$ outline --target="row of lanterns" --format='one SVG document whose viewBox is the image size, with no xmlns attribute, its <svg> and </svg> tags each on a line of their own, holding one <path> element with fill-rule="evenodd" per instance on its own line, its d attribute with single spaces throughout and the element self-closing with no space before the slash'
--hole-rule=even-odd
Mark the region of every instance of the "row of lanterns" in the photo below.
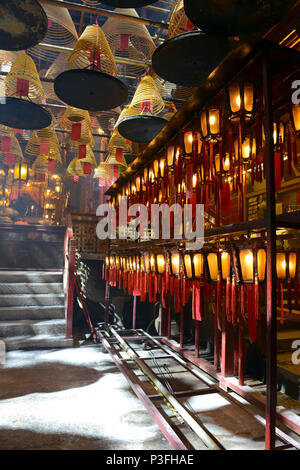
<svg viewBox="0 0 300 470">
<path fill-rule="evenodd" d="M 211 198 L 214 195 L 214 205 L 216 209 L 217 224 L 219 225 L 221 212 L 229 212 L 231 208 L 230 200 L 232 191 L 238 195 L 240 211 L 240 219 L 243 220 L 243 204 L 241 199 L 247 190 L 248 176 L 250 176 L 252 185 L 256 181 L 261 182 L 265 174 L 265 137 L 261 116 L 257 116 L 256 130 L 246 133 L 246 125 L 253 124 L 255 115 L 255 86 L 251 83 L 236 82 L 227 89 L 229 116 L 229 121 L 238 127 L 235 131 L 235 139 L 233 132 L 234 128 L 227 124 L 220 107 L 213 106 L 201 112 L 197 122 L 195 120 L 168 144 L 154 162 L 136 175 L 121 191 L 113 200 L 114 206 L 118 208 L 118 197 L 127 195 L 131 203 L 160 202 L 173 201 L 176 196 L 178 202 L 203 203 L 208 212 Z M 289 126 L 279 120 L 274 122 L 273 136 L 275 152 L 276 190 L 280 189 L 283 175 L 285 158 L 283 145 L 286 140 L 286 150 L 289 174 L 292 174 L 292 162 L 297 165 L 297 145 L 296 136 L 300 129 L 300 118 L 299 105 L 292 105 L 291 116 L 294 134 L 294 140 L 292 141 Z"/>
<path fill-rule="evenodd" d="M 219 323 L 223 307 L 225 311 L 227 320 L 233 323 L 237 322 L 239 304 L 243 318 L 248 312 L 248 321 L 251 338 L 254 342 L 257 335 L 257 321 L 260 315 L 260 306 L 263 295 L 263 286 L 266 279 L 266 251 L 264 247 L 254 247 L 248 245 L 237 248 L 232 246 L 229 250 L 216 250 L 208 252 L 149 252 L 132 256 L 123 256 L 113 255 L 106 258 L 102 274 L 104 279 L 108 281 L 111 286 L 122 288 L 131 295 L 141 296 L 141 302 L 146 300 L 148 292 L 150 302 L 156 302 L 159 294 L 162 305 L 166 306 L 166 295 L 168 291 L 174 299 L 174 306 L 175 312 L 181 312 L 188 302 L 190 293 L 192 291 L 192 312 L 194 320 L 201 321 L 204 316 L 204 297 L 214 299 L 216 306 L 216 313 Z M 298 304 L 297 255 L 296 251 L 277 251 L 276 258 L 277 279 L 280 284 L 278 305 L 281 309 L 281 322 L 284 320 L 283 288 L 286 284 L 288 291 L 288 309 L 292 311 L 292 286 L 294 290 L 294 305 Z"/>
</svg>

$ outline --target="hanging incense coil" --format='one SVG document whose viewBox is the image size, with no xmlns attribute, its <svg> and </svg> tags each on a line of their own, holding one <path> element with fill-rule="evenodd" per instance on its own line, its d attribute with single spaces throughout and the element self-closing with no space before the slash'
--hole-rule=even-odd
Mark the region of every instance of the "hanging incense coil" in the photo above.
<svg viewBox="0 0 300 470">
<path fill-rule="evenodd" d="M 117 160 L 116 157 L 116 149 L 113 149 L 112 153 L 111 153 L 106 161 L 107 164 L 113 166 L 111 165 L 115 165 L 119 166 L 120 170 L 120 173 L 126 170 L 127 166 L 128 166 L 124 156 L 123 156 L 121 161 Z"/>
<path fill-rule="evenodd" d="M 144 143 L 149 142 L 157 135 L 167 122 L 167 120 L 157 115 L 163 111 L 165 104 L 161 96 L 153 78 L 149 75 L 146 75 L 140 82 L 133 97 L 130 107 L 130 109 L 126 111 L 131 114 L 124 118 L 120 119 L 118 125 L 118 130 L 121 136 L 134 142 Z"/>
<path fill-rule="evenodd" d="M 94 178 L 97 178 L 110 179 L 110 173 L 108 163 L 104 162 L 101 162 L 97 168 L 95 168 L 94 173 Z"/>
<path fill-rule="evenodd" d="M 71 16 L 67 8 L 62 8 L 51 5 L 45 5 L 44 7 L 48 20 L 48 30 L 44 42 L 51 45 L 70 48 L 74 46 L 75 42 L 78 38 L 77 32 Z M 57 58 L 58 53 L 49 49 L 44 49 L 38 46 L 30 49 L 30 54 L 38 59 L 51 62 Z"/>
<path fill-rule="evenodd" d="M 19 142 L 11 128 L 5 127 L 7 126 L 0 125 L 0 158 L 2 162 L 8 165 L 12 165 L 18 162 L 23 159 L 23 153 Z"/>
<path fill-rule="evenodd" d="M 26 149 L 26 154 L 39 157 L 40 156 L 46 157 L 46 159 L 53 159 L 60 163 L 61 163 L 60 145 L 54 130 L 54 133 L 47 129 L 44 133 L 38 135 L 37 131 L 33 131 L 27 144 Z"/>
<path fill-rule="evenodd" d="M 143 72 L 146 67 L 146 63 L 150 60 L 155 49 L 155 45 L 146 26 L 139 23 L 135 23 L 117 18 L 109 18 L 102 27 L 102 29 L 105 34 L 113 54 L 117 56 L 146 62 L 144 66 L 133 65 L 129 64 L 118 64 L 118 69 L 119 73 L 127 74 L 134 73 L 138 74 Z M 139 17 L 135 9 L 123 9 L 115 9 L 115 12 L 123 13 L 124 14 L 135 17 Z"/>
<path fill-rule="evenodd" d="M 13 128 L 24 129 L 40 129 L 49 126 L 52 119 L 50 113 L 36 103 L 41 103 L 45 96 L 36 67 L 32 59 L 26 54 L 20 54 L 12 65 L 10 70 L 1 86 L 0 95 L 1 104 L 0 109 L 0 123 Z"/>
<path fill-rule="evenodd" d="M 1 49 L 8 50 L 24 50 L 37 44 L 42 41 L 46 34 L 47 30 L 47 16 L 44 10 L 36 0 L 1 0 L 0 7 L 0 18 L 2 18 L 0 26 L 0 39 Z"/>
<path fill-rule="evenodd" d="M 80 123 L 81 125 L 80 137 L 76 140 L 72 139 L 72 133 L 71 135 L 70 146 L 70 150 L 73 151 L 77 151 L 80 144 L 81 145 L 90 145 L 93 149 L 95 146 L 95 142 L 94 138 L 92 134 L 91 128 L 88 122 L 84 121 Z"/>
<path fill-rule="evenodd" d="M 78 108 L 93 111 L 98 111 L 111 109 L 116 107 L 123 103 L 127 98 L 128 92 L 126 85 L 116 78 L 117 71 L 115 62 L 111 51 L 109 45 L 103 32 L 98 25 L 91 25 L 86 27 L 76 44 L 68 59 L 68 65 L 71 70 L 62 73 L 55 79 L 54 88 L 55 92 L 60 99 L 70 105 Z"/>
<path fill-rule="evenodd" d="M 71 106 L 68 106 L 61 119 L 60 120 L 60 125 L 62 129 L 67 130 L 71 130 L 72 126 L 73 123 L 77 123 L 80 122 L 85 121 L 91 125 L 91 120 L 89 112 L 86 110 L 79 109 Z"/>
<path fill-rule="evenodd" d="M 135 111 L 133 107 L 132 109 L 130 105 L 126 105 L 121 112 L 115 124 L 114 128 L 114 132 L 119 132 L 118 129 L 119 123 L 124 119 L 129 116 L 131 116 L 135 114 Z"/>
<path fill-rule="evenodd" d="M 184 0 L 184 5 L 185 11 L 190 20 L 202 30 L 210 33 L 228 36 L 251 35 L 257 35 L 261 36 L 265 33 L 283 18 L 296 3 L 296 0 L 271 0 L 265 1 L 257 0 L 237 2 L 236 0 Z"/>
<path fill-rule="evenodd" d="M 184 33 L 193 28 L 193 25 L 185 13 L 184 6 L 184 0 L 178 0 L 175 5 L 173 11 L 170 21 L 168 30 L 167 39 L 170 39 L 180 34 Z"/>
<path fill-rule="evenodd" d="M 132 148 L 130 144 L 116 131 L 115 130 L 111 137 L 108 144 L 107 149 L 108 152 L 112 152 L 114 149 L 118 148 L 122 149 L 124 153 L 130 153 Z"/>
<path fill-rule="evenodd" d="M 67 168 L 66 173 L 66 177 L 72 177 L 76 175 L 79 176 L 84 176 L 83 170 L 82 166 L 80 162 L 81 161 L 76 158 L 72 159 Z"/>
<path fill-rule="evenodd" d="M 160 94 L 156 84 L 154 80 L 150 75 L 146 75 L 146 76 L 142 78 L 136 90 L 131 103 L 130 108 L 138 113 L 148 113 L 152 115 L 158 115 L 164 110 L 165 104 Z"/>
</svg>

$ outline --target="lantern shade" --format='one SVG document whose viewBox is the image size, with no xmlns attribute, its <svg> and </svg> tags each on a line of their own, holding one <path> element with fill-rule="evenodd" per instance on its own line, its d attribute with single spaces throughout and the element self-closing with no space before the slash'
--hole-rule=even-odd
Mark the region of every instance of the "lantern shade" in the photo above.
<svg viewBox="0 0 300 470">
<path fill-rule="evenodd" d="M 174 171 L 174 166 L 175 154 L 175 146 L 173 145 L 169 146 L 168 145 L 167 152 L 167 166 L 170 171 Z"/>
<path fill-rule="evenodd" d="M 189 279 L 193 279 L 193 275 L 192 260 L 192 256 L 189 254 L 185 254 L 184 257 L 184 262 L 185 276 Z"/>
<path fill-rule="evenodd" d="M 193 258 L 194 274 L 196 279 L 201 279 L 203 276 L 204 269 L 203 268 L 203 254 L 199 253 L 194 255 Z"/>
<path fill-rule="evenodd" d="M 293 125 L 295 132 L 299 132 L 300 130 L 300 104 L 298 104 L 292 106 L 292 117 Z"/>
<path fill-rule="evenodd" d="M 144 253 L 143 258 L 144 269 L 146 273 L 149 273 L 150 271 L 150 257 L 149 253 Z"/>
<path fill-rule="evenodd" d="M 217 281 L 218 279 L 219 268 L 218 257 L 218 253 L 216 252 L 214 253 L 209 253 L 207 256 L 207 260 L 209 275 L 211 281 Z"/>
<path fill-rule="evenodd" d="M 179 253 L 172 253 L 171 256 L 171 265 L 170 263 L 171 270 L 171 274 L 174 276 L 178 276 L 180 273 L 180 257 Z"/>
<path fill-rule="evenodd" d="M 15 165 L 14 170 L 14 180 L 17 181 L 21 181 L 26 182 L 28 178 L 28 168 L 27 164 L 23 162 L 24 163 L 19 163 Z"/>
<path fill-rule="evenodd" d="M 229 99 L 230 117 L 232 121 L 239 120 L 241 116 L 241 112 L 244 112 L 246 120 L 250 120 L 253 117 L 255 100 L 254 95 L 254 84 L 249 82 L 235 82 L 229 85 L 228 91 Z"/>
<path fill-rule="evenodd" d="M 189 131 L 184 133 L 184 141 L 185 153 L 187 154 L 191 154 L 193 149 L 193 132 L 191 131 Z"/>
<path fill-rule="evenodd" d="M 209 140 L 216 141 L 220 136 L 221 129 L 220 128 L 220 109 L 215 107 L 204 110 L 200 116 L 200 127 L 202 138 L 205 140 Z"/>
<path fill-rule="evenodd" d="M 264 249 L 258 249 L 257 252 L 257 270 L 258 280 L 261 282 L 265 280 L 266 272 L 266 250 Z"/>
<path fill-rule="evenodd" d="M 297 253 L 295 252 L 290 252 L 289 255 L 289 275 L 292 279 L 296 278 L 297 272 Z"/>
<path fill-rule="evenodd" d="M 225 280 L 227 279 L 228 275 L 230 275 L 230 269 L 231 265 L 230 254 L 229 252 L 222 252 L 221 257 L 221 265 L 222 279 Z"/>
<path fill-rule="evenodd" d="M 254 282 L 254 260 L 253 249 L 249 248 L 250 249 L 241 249 L 239 254 L 240 260 L 241 273 L 243 282 Z"/>
<path fill-rule="evenodd" d="M 293 279 L 296 277 L 297 273 L 297 253 L 295 252 L 278 252 L 276 256 L 276 270 L 278 279 L 284 280 L 288 278 L 288 277 Z"/>
<path fill-rule="evenodd" d="M 287 277 L 287 268 L 286 257 L 286 253 L 282 252 L 283 253 L 277 253 L 276 258 L 276 267 L 277 277 L 280 279 L 286 279 Z"/>
<path fill-rule="evenodd" d="M 165 258 L 163 254 L 157 254 L 156 257 L 156 270 L 157 274 L 163 274 L 165 271 Z"/>
</svg>

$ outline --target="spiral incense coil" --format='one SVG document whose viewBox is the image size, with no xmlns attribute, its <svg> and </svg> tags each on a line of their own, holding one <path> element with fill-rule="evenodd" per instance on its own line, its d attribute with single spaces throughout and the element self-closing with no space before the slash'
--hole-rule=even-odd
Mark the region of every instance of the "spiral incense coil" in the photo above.
<svg viewBox="0 0 300 470">
<path fill-rule="evenodd" d="M 87 110 L 83 110 L 70 106 L 68 106 L 62 117 L 59 122 L 60 123 L 60 127 L 65 130 L 71 130 L 72 126 L 73 123 L 77 123 L 79 122 L 86 121 L 91 127 L 91 120 L 89 112 Z"/>
<path fill-rule="evenodd" d="M 120 167 L 120 171 L 123 172 L 127 167 L 128 166 L 126 160 L 124 156 L 122 156 L 122 158 L 121 162 L 116 159 L 116 148 L 114 148 L 112 152 L 110 154 L 106 162 L 109 165 L 117 165 Z"/>
<path fill-rule="evenodd" d="M 118 126 L 121 121 L 127 117 L 133 115 L 137 114 L 136 113 L 135 109 L 130 106 L 131 105 L 126 105 L 121 112 L 115 124 L 114 131 L 119 133 L 118 130 Z"/>
<path fill-rule="evenodd" d="M 142 78 L 136 90 L 131 103 L 130 108 L 136 112 L 133 114 L 143 114 L 147 113 L 153 115 L 157 115 L 161 113 L 165 106 L 165 104 L 163 100 L 156 84 L 154 80 L 150 75 L 146 75 L 146 76 Z"/>
<path fill-rule="evenodd" d="M 170 20 L 168 32 L 167 37 L 167 39 L 171 39 L 173 37 L 186 32 L 190 29 L 192 25 L 185 13 L 184 6 L 184 1 L 182 0 L 177 0 L 177 2 L 175 6 Z"/>
<path fill-rule="evenodd" d="M 66 177 L 72 177 L 76 175 L 79 176 L 84 176 L 83 167 L 82 169 L 81 161 L 77 158 L 73 158 L 75 159 L 72 159 L 67 168 L 66 173 Z"/>
<path fill-rule="evenodd" d="M 90 145 L 93 149 L 95 146 L 95 142 L 94 138 L 92 134 L 91 128 L 88 122 L 87 121 L 83 121 L 82 123 L 81 121 L 81 135 L 79 140 L 72 140 L 72 136 L 71 135 L 70 146 L 70 150 L 73 151 L 77 151 L 79 145 Z"/>
<path fill-rule="evenodd" d="M 45 138 L 38 136 L 37 131 L 33 131 L 27 144 L 26 149 L 26 154 L 38 157 L 41 156 L 46 157 L 46 159 L 53 159 L 60 163 L 61 163 L 61 156 L 60 151 L 61 151 L 59 143 L 56 134 L 51 138 Z M 47 155 L 42 153 L 42 144 L 46 144 L 48 147 L 47 151 Z"/>
<path fill-rule="evenodd" d="M 146 62 L 150 60 L 155 49 L 155 45 L 146 26 L 139 23 L 134 23 L 130 21 L 122 20 L 114 18 L 108 18 L 102 27 L 102 30 L 105 34 L 113 54 L 117 56 Z M 143 67 L 136 65 L 118 64 L 118 72 L 124 73 L 124 75 L 130 73 L 140 73 L 145 69 L 146 65 Z M 139 17 L 135 9 L 131 8 L 126 9 L 122 8 L 116 8 L 115 12 L 121 13 L 135 17 Z"/>
<path fill-rule="evenodd" d="M 56 46 L 67 47 L 72 48 L 78 38 L 76 29 L 68 9 L 46 4 L 44 8 L 48 18 L 48 29 L 44 41 L 47 44 L 52 44 Z M 30 49 L 30 54 L 36 58 L 46 61 L 52 61 L 56 59 L 58 53 L 48 49 L 43 49 L 37 46 Z"/>
<path fill-rule="evenodd" d="M 97 162 L 95 158 L 94 153 L 90 146 L 88 144 L 86 150 L 86 154 L 85 158 L 83 158 L 79 159 L 81 163 L 90 163 L 94 168 L 97 167 Z"/>
<path fill-rule="evenodd" d="M 45 96 L 35 64 L 33 60 L 25 53 L 18 56 L 12 65 L 10 71 L 5 79 L 6 96 L 27 99 L 39 103 L 45 98 Z M 28 82 L 28 93 L 23 92 L 26 87 L 25 82 Z"/>
<path fill-rule="evenodd" d="M 116 76 L 117 70 L 113 55 L 110 48 L 104 33 L 98 25 L 88 25 L 85 29 L 76 44 L 68 59 L 68 65 L 70 69 L 79 69 L 90 68 L 93 70 L 98 70 L 110 75 Z"/>
<path fill-rule="evenodd" d="M 2 162 L 5 162 L 6 156 L 9 154 L 14 155 L 15 159 L 15 162 L 18 162 L 24 158 L 22 150 L 18 140 L 13 132 L 10 128 L 1 125 L 0 128 L 0 143 L 2 144 L 2 137 L 9 137 L 10 140 L 9 145 L 9 151 L 6 152 L 2 151 L 2 145 L 0 147 L 0 158 Z"/>
<path fill-rule="evenodd" d="M 117 148 L 121 148 L 122 149 L 124 153 L 130 153 L 132 149 L 131 145 L 121 136 L 115 131 L 114 131 L 110 139 L 107 147 L 107 151 L 110 152 Z"/>
<path fill-rule="evenodd" d="M 98 0 L 82 0 L 82 3 L 89 6 L 96 6 L 100 4 L 102 2 Z"/>
<path fill-rule="evenodd" d="M 98 167 L 95 168 L 93 177 L 96 178 L 101 178 L 110 179 L 110 174 L 109 167 L 108 163 L 104 162 L 101 162 Z"/>
</svg>

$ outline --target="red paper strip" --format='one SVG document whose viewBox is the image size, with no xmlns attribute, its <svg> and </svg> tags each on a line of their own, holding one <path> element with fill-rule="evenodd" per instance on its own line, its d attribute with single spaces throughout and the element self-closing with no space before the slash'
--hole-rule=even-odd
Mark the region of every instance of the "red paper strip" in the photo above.
<svg viewBox="0 0 300 470">
<path fill-rule="evenodd" d="M 276 152 L 274 156 L 275 162 L 275 190 L 277 191 L 281 189 L 281 181 L 282 177 L 281 170 L 281 162 L 280 153 Z"/>
<path fill-rule="evenodd" d="M 7 165 L 14 165 L 15 163 L 15 155 L 10 153 L 7 153 L 5 157 L 5 159 L 4 163 Z"/>
<path fill-rule="evenodd" d="M 230 212 L 231 208 L 230 188 L 230 183 L 226 182 L 222 184 L 221 195 L 221 210 L 224 212 Z"/>
<path fill-rule="evenodd" d="M 46 177 L 45 173 L 38 173 L 37 178 L 38 181 L 41 182 L 45 182 Z"/>
<path fill-rule="evenodd" d="M 248 324 L 250 336 L 251 343 L 254 343 L 257 339 L 257 323 L 255 315 L 255 291 L 254 286 L 255 285 L 251 284 L 247 286 L 247 296 L 248 318 Z"/>
<path fill-rule="evenodd" d="M 85 175 L 88 175 L 92 173 L 92 166 L 90 162 L 84 162 L 83 167 L 83 171 Z"/>
<path fill-rule="evenodd" d="M 8 136 L 2 136 L 1 141 L 1 152 L 6 153 L 8 153 L 10 150 L 11 138 Z"/>
<path fill-rule="evenodd" d="M 79 147 L 78 158 L 81 159 L 85 158 L 86 156 L 86 145 L 84 144 L 80 144 Z"/>
<path fill-rule="evenodd" d="M 193 163 L 189 163 L 186 167 L 186 198 L 189 199 L 193 197 Z"/>
<path fill-rule="evenodd" d="M 18 78 L 17 81 L 17 90 L 16 94 L 21 98 L 22 96 L 24 97 L 28 97 L 29 89 L 29 81 L 27 80 Z"/>
<path fill-rule="evenodd" d="M 123 149 L 121 148 L 116 148 L 116 159 L 118 162 L 122 162 L 123 156 Z"/>
<path fill-rule="evenodd" d="M 49 159 L 48 162 L 48 168 L 49 172 L 54 172 L 55 170 L 55 160 L 53 159 Z"/>
<path fill-rule="evenodd" d="M 78 175 L 74 175 L 73 180 L 74 184 L 78 184 L 79 180 L 79 176 Z"/>
<path fill-rule="evenodd" d="M 120 50 L 128 49 L 129 47 L 129 34 L 121 34 L 120 37 Z"/>
<path fill-rule="evenodd" d="M 73 123 L 72 125 L 71 136 L 71 140 L 75 141 L 79 141 L 81 137 L 81 123 Z"/>
<path fill-rule="evenodd" d="M 47 141 L 45 141 L 40 143 L 40 154 L 42 155 L 44 155 L 48 156 L 49 152 L 49 142 Z"/>
</svg>

